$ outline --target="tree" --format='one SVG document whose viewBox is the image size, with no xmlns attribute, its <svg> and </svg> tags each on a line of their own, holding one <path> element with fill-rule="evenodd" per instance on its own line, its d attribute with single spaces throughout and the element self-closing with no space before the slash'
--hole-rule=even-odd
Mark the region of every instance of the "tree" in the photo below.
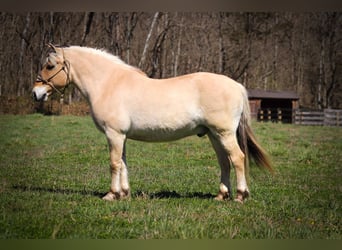
<svg viewBox="0 0 342 250">
<path fill-rule="evenodd" d="M 338 52 L 341 47 L 342 36 L 337 32 L 340 30 L 340 25 L 342 20 L 341 16 L 334 12 L 332 13 L 326 12 L 324 13 L 314 13 L 313 16 L 317 25 L 313 29 L 314 36 L 315 36 L 319 46 L 318 57 L 319 64 L 318 68 L 317 85 L 317 106 L 319 109 L 326 108 L 331 108 L 332 104 L 332 98 L 334 91 L 339 85 L 340 80 L 338 76 L 338 72 L 337 68 L 341 65 L 341 54 L 338 54 Z"/>
<path fill-rule="evenodd" d="M 152 20 L 150 28 L 146 38 L 144 48 L 142 53 L 141 58 L 138 65 L 139 67 L 140 69 L 144 63 L 146 59 L 147 50 L 149 46 L 150 41 L 152 33 L 157 22 L 158 16 L 159 16 L 159 12 L 156 12 L 154 15 L 153 20 Z"/>
</svg>

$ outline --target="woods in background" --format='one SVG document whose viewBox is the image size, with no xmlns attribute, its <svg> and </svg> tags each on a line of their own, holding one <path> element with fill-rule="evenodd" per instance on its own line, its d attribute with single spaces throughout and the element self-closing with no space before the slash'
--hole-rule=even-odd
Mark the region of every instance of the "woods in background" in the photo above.
<svg viewBox="0 0 342 250">
<path fill-rule="evenodd" d="M 329 108 L 342 108 L 341 80 L 342 76 L 342 35 L 341 31 L 342 17 L 341 13 L 331 12 L 299 13 L 274 12 L 264 13 L 234 12 L 230 13 L 183 13 L 179 12 L 165 13 L 158 12 L 154 13 L 135 12 L 125 13 L 99 13 L 89 12 L 66 13 L 45 12 L 41 13 L 0 13 L 0 72 L 1 76 L 0 89 L 0 96 L 30 96 L 33 83 L 46 52 L 46 44 L 50 42 L 61 45 L 77 45 L 102 48 L 118 56 L 127 63 L 140 68 L 151 78 L 165 78 L 200 71 L 214 72 L 226 75 L 240 82 L 247 88 L 257 88 L 267 90 L 295 90 L 300 96 L 300 104 L 305 107 L 318 109 Z M 76 90 L 70 88 L 68 102 L 81 100 L 80 93 Z"/>
</svg>

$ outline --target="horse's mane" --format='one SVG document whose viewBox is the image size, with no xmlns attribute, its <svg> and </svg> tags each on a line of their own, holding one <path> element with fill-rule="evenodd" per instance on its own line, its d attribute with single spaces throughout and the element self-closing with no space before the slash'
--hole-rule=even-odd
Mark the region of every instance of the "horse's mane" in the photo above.
<svg viewBox="0 0 342 250">
<path fill-rule="evenodd" d="M 87 47 L 75 46 L 71 46 L 68 48 L 85 51 L 91 54 L 97 55 L 102 57 L 106 58 L 115 63 L 129 68 L 141 74 L 146 75 L 145 73 L 138 68 L 137 68 L 126 63 L 117 56 L 114 55 L 110 53 L 104 49 L 93 48 Z"/>
</svg>

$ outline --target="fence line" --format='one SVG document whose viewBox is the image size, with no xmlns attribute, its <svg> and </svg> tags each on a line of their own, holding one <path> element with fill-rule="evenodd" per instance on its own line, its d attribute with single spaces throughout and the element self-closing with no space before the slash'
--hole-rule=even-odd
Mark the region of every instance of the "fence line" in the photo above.
<svg viewBox="0 0 342 250">
<path fill-rule="evenodd" d="M 295 110 L 295 120 L 295 124 L 306 125 L 328 126 L 342 126 L 342 110 L 332 109 L 324 109 L 323 111 L 319 111 Z"/>
</svg>

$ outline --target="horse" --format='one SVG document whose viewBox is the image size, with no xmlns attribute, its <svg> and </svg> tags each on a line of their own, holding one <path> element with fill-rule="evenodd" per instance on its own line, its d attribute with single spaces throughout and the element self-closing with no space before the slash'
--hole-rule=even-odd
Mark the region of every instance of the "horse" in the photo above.
<svg viewBox="0 0 342 250">
<path fill-rule="evenodd" d="M 250 194 L 246 179 L 246 171 L 249 163 L 249 159 L 253 159 L 257 166 L 272 171 L 272 165 L 266 152 L 257 141 L 252 129 L 247 91 L 243 85 L 226 76 L 214 73 L 202 72 L 193 73 L 166 79 L 154 79 L 150 78 L 138 68 L 127 64 L 117 57 L 101 49 L 77 46 L 57 46 L 49 44 L 49 51 L 39 73 L 32 90 L 33 97 L 37 101 L 46 101 L 52 92 L 56 91 L 62 95 L 69 84 L 74 84 L 81 92 L 89 104 L 93 120 L 99 130 L 105 134 L 109 145 L 111 182 L 110 189 L 103 199 L 109 201 L 130 197 L 130 187 L 126 162 L 125 145 L 127 139 L 137 140 L 147 142 L 163 142 L 175 140 L 194 135 L 201 136 L 207 135 L 216 154 L 221 171 L 221 176 L 218 193 L 215 199 L 220 200 L 233 199 L 230 181 L 231 164 L 234 168 L 236 173 L 236 192 L 235 201 L 243 203 Z"/>
</svg>

